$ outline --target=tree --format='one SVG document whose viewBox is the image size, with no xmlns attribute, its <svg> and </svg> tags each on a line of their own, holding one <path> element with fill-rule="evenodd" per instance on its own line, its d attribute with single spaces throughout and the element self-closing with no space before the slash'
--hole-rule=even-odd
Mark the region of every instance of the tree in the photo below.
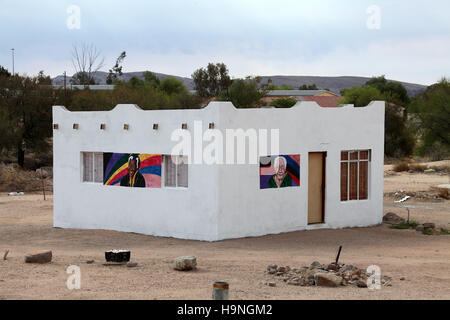
<svg viewBox="0 0 450 320">
<path fill-rule="evenodd" d="M 298 88 L 300 89 L 298 90 L 318 90 L 318 86 L 317 88 L 316 84 L 308 85 L 304 84 Z"/>
<path fill-rule="evenodd" d="M 414 97 L 409 108 L 410 112 L 414 118 L 418 120 L 419 124 L 418 128 L 421 135 L 421 144 L 419 151 L 422 155 L 429 154 L 436 160 L 440 160 L 450 155 L 450 82 L 444 78 L 439 83 L 429 86 L 425 92 Z"/>
<path fill-rule="evenodd" d="M 187 89 L 182 81 L 178 79 L 172 77 L 168 77 L 161 82 L 160 87 L 163 91 L 170 95 L 176 93 L 180 93 L 184 91 L 187 91 Z"/>
<path fill-rule="evenodd" d="M 228 69 L 224 63 L 209 63 L 206 69 L 202 68 L 195 70 L 192 76 L 196 90 L 198 95 L 205 98 L 217 96 L 224 90 L 226 90 L 230 87 L 231 83 L 231 79 L 228 73 Z"/>
<path fill-rule="evenodd" d="M 288 108 L 294 106 L 298 101 L 294 98 L 279 98 L 274 100 L 269 104 L 272 106 L 274 106 L 278 108 Z"/>
<path fill-rule="evenodd" d="M 406 107 L 410 101 L 406 88 L 402 84 L 398 82 L 388 81 L 383 74 L 382 76 L 378 77 L 374 77 L 368 81 L 364 85 L 376 88 L 389 100 L 387 101 Z"/>
<path fill-rule="evenodd" d="M 11 73 L 6 69 L 2 66 L 0 66 L 0 76 L 4 76 L 9 77 L 11 76 Z"/>
<path fill-rule="evenodd" d="M 407 125 L 407 121 L 403 115 L 403 107 L 391 102 L 390 100 L 393 96 L 390 91 L 385 91 L 385 94 L 381 93 L 379 89 L 368 85 L 356 86 L 342 91 L 343 98 L 340 102 L 340 104 L 354 104 L 355 107 L 360 107 L 367 106 L 371 101 L 380 100 L 386 101 L 385 120 L 385 155 L 392 157 L 399 157 L 412 155 L 415 143 L 415 137 Z"/>
<path fill-rule="evenodd" d="M 149 71 L 144 71 L 142 75 L 144 79 L 145 82 L 152 84 L 153 87 L 159 87 L 160 85 L 160 81 L 158 77 L 153 73 Z"/>
<path fill-rule="evenodd" d="M 259 90 L 259 83 L 260 79 L 247 77 L 246 79 L 237 79 L 233 80 L 231 85 L 228 90 L 223 90 L 219 96 L 218 95 L 218 100 L 225 101 L 231 101 L 236 107 L 241 108 L 251 108 L 256 106 L 256 105 L 261 99 L 265 94 L 265 90 Z"/>
<path fill-rule="evenodd" d="M 72 51 L 72 63 L 75 70 L 75 73 L 71 80 L 73 84 L 85 85 L 95 84 L 95 81 L 93 77 L 95 73 L 103 67 L 104 58 L 100 58 L 100 52 L 93 44 L 87 45 L 88 44 L 83 44 L 78 47 L 74 45 Z"/>
<path fill-rule="evenodd" d="M 45 76 L 42 71 L 35 77 L 24 77 L 16 75 L 10 77 L 0 76 L 0 109 L 2 141 L 2 147 L 8 150 L 13 149 L 17 151 L 17 161 L 19 165 L 23 167 L 25 162 L 25 153 L 28 151 L 41 152 L 47 150 L 49 147 L 48 139 L 52 135 L 51 122 L 51 106 L 56 104 L 60 91 L 55 92 L 50 86 L 51 80 L 49 76 Z"/>
<path fill-rule="evenodd" d="M 122 71 L 122 65 L 121 65 L 123 61 L 126 56 L 126 52 L 124 51 L 123 51 L 116 60 L 116 62 L 112 69 L 110 69 L 106 81 L 107 84 L 113 84 L 114 80 L 115 80 L 120 76 L 123 74 Z"/>
</svg>

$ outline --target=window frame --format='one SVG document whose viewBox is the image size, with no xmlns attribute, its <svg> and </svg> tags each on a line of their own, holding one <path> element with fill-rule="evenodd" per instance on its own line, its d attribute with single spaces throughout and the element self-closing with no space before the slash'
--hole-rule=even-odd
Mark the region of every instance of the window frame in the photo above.
<svg viewBox="0 0 450 320">
<path fill-rule="evenodd" d="M 357 149 L 355 150 L 342 150 L 339 157 L 340 171 L 340 181 L 342 178 L 342 163 L 346 163 L 347 177 L 347 181 L 346 185 L 347 187 L 346 200 L 342 200 L 342 186 L 341 182 L 340 183 L 340 192 L 339 194 L 340 202 L 365 201 L 370 200 L 370 191 L 371 171 L 372 149 Z M 367 197 L 362 199 L 360 197 L 360 179 L 361 181 L 360 172 L 360 162 L 367 162 Z M 350 191 L 350 182 L 351 178 L 350 169 L 350 163 L 356 163 L 357 167 L 356 182 L 357 180 L 356 189 L 356 199 L 350 199 L 351 196 Z M 351 153 L 355 153 L 355 152 L 359 153 L 357 159 L 351 159 Z M 361 152 L 367 152 L 367 159 L 361 159 Z M 347 153 L 347 159 L 342 159 L 342 153 Z"/>
<path fill-rule="evenodd" d="M 82 151 L 81 154 L 80 164 L 81 168 L 81 182 L 84 183 L 101 184 L 103 185 L 103 156 L 103 152 L 88 152 Z M 92 180 L 85 180 L 85 172 L 86 170 L 84 158 L 86 154 L 91 154 L 92 156 L 92 165 L 91 170 Z M 101 166 L 101 171 L 102 181 L 95 181 L 95 177 L 96 177 L 95 173 L 96 167 L 96 156 L 100 156 L 102 157 Z"/>
<path fill-rule="evenodd" d="M 163 157 L 162 166 L 162 184 L 163 188 L 170 189 L 188 189 L 189 187 L 189 173 L 188 156 L 181 155 L 177 155 L 163 154 L 162 157 Z M 176 158 L 184 157 L 186 158 L 186 162 L 187 180 L 187 186 L 180 186 L 178 182 L 178 169 L 181 164 L 174 162 L 172 160 L 169 160 L 173 162 L 175 169 L 175 185 L 173 186 L 167 186 L 166 183 L 166 170 L 168 163 L 167 158 L 170 157 L 178 157 Z"/>
</svg>

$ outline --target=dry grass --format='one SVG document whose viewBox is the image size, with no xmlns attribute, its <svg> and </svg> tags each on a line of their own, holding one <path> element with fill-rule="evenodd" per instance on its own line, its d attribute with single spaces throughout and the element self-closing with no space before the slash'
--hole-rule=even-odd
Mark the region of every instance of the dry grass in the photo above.
<svg viewBox="0 0 450 320">
<path fill-rule="evenodd" d="M 36 171 L 27 170 L 21 169 L 18 165 L 14 164 L 0 164 L 0 192 L 21 192 L 38 191 L 42 190 L 42 181 Z M 51 179 L 46 179 L 45 183 L 47 192 L 52 190 L 52 183 Z"/>
<path fill-rule="evenodd" d="M 393 170 L 396 172 L 400 172 L 407 171 L 409 170 L 409 163 L 405 161 L 402 161 L 397 163 L 393 166 Z"/>
</svg>

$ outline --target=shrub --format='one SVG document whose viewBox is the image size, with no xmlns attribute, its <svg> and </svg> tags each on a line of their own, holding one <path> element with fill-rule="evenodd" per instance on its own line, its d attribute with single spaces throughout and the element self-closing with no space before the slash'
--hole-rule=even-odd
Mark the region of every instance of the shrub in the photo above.
<svg viewBox="0 0 450 320">
<path fill-rule="evenodd" d="M 401 162 L 396 163 L 393 168 L 394 171 L 397 172 L 407 171 L 409 170 L 409 166 L 408 162 L 405 161 L 401 161 Z"/>
<path fill-rule="evenodd" d="M 417 163 L 414 163 L 409 165 L 409 169 L 417 172 L 423 172 L 428 168 L 426 167 L 428 166 Z"/>
<path fill-rule="evenodd" d="M 419 222 L 413 221 L 408 222 L 410 223 L 406 222 L 398 224 L 394 224 L 389 227 L 392 229 L 414 229 L 419 225 L 421 224 L 417 223 Z"/>
<path fill-rule="evenodd" d="M 278 98 L 270 103 L 271 106 L 274 106 L 278 108 L 288 108 L 294 106 L 298 101 L 294 98 Z"/>
</svg>

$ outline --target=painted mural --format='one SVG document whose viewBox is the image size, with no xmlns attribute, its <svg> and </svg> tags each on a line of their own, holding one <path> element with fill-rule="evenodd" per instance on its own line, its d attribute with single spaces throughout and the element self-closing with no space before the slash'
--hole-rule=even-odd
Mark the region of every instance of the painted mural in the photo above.
<svg viewBox="0 0 450 320">
<path fill-rule="evenodd" d="M 300 186 L 300 155 L 280 155 L 278 156 L 266 156 L 260 157 L 260 189 L 295 187 Z"/>
<path fill-rule="evenodd" d="M 104 167 L 104 185 L 130 187 L 153 188 L 161 188 L 161 173 L 162 155 L 154 154 L 139 154 L 117 153 L 104 153 L 103 155 Z"/>
</svg>

